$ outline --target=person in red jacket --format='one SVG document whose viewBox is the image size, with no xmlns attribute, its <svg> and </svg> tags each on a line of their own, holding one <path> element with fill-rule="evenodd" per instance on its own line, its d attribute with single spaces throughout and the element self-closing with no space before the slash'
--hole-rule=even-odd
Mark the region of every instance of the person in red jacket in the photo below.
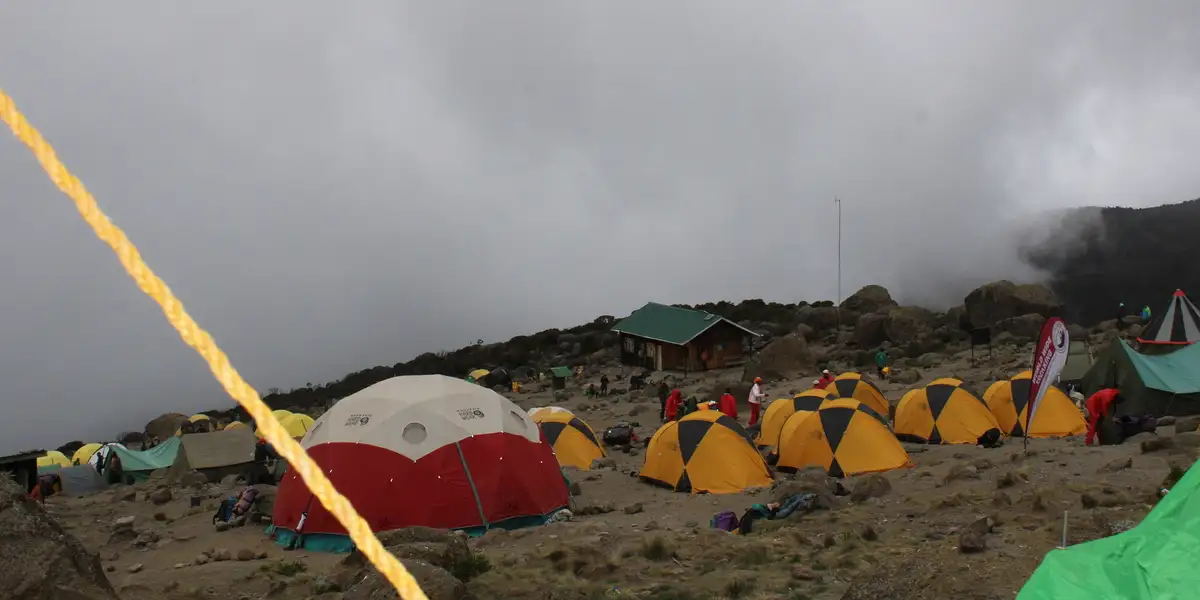
<svg viewBox="0 0 1200 600">
<path fill-rule="evenodd" d="M 677 420 L 680 406 L 683 402 L 682 393 L 678 388 L 671 391 L 671 392 L 666 401 L 665 416 L 665 422 L 673 421 Z"/>
<path fill-rule="evenodd" d="M 817 385 L 814 386 L 818 389 L 826 389 L 834 380 L 834 378 L 828 369 L 822 371 L 823 372 L 821 377 L 818 381 Z"/>
<path fill-rule="evenodd" d="M 1107 388 L 1096 392 L 1085 401 L 1089 420 L 1085 444 L 1092 445 L 1096 436 L 1097 428 L 1103 419 L 1111 418 L 1109 414 L 1113 404 L 1121 402 L 1120 390 L 1115 388 Z"/>
<path fill-rule="evenodd" d="M 731 388 L 727 387 L 719 402 L 719 411 L 733 419 L 737 419 L 738 415 L 735 397 L 732 395 Z"/>
</svg>

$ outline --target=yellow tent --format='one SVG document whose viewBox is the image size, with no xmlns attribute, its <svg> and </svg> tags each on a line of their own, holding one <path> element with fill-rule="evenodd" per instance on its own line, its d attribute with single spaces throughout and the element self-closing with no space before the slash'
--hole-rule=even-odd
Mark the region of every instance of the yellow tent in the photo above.
<svg viewBox="0 0 1200 600">
<path fill-rule="evenodd" d="M 490 371 L 486 369 L 478 369 L 471 371 L 468 375 L 469 378 L 475 381 L 479 381 L 483 377 L 489 375 Z"/>
<path fill-rule="evenodd" d="M 1013 436 L 1025 436 L 1025 424 L 1032 372 L 1027 369 L 1010 379 L 994 382 L 984 394 L 984 401 L 996 418 L 1002 433 Z M 1073 436 L 1086 434 L 1087 425 L 1081 413 L 1068 396 L 1057 387 L 1049 386 L 1034 416 L 1032 428 L 1028 429 L 1029 437 L 1040 438 Z"/>
<path fill-rule="evenodd" d="M 103 444 L 95 443 L 88 443 L 76 450 L 71 459 L 72 465 L 78 465 L 87 464 L 89 460 L 95 452 L 101 448 Z"/>
<path fill-rule="evenodd" d="M 210 432 L 216 430 L 216 422 L 211 420 L 207 415 L 201 414 L 195 414 L 187 418 L 186 422 L 191 424 L 188 429 L 188 433 L 197 433 Z M 184 433 L 184 429 L 182 425 L 174 435 L 179 436 Z"/>
<path fill-rule="evenodd" d="M 278 420 L 282 423 L 284 419 L 293 414 L 293 413 L 287 410 L 282 409 L 272 410 L 272 415 Z M 260 430 L 256 428 L 255 433 L 256 437 L 262 439 L 265 437 Z"/>
<path fill-rule="evenodd" d="M 646 450 L 646 460 L 638 476 L 645 481 L 683 492 L 736 493 L 748 488 L 769 486 L 772 482 L 771 474 L 762 456 L 758 453 L 750 436 L 738 422 L 718 411 L 710 410 L 693 412 L 679 420 L 666 423 L 652 437 Z"/>
<path fill-rule="evenodd" d="M 890 415 L 890 406 L 885 396 L 877 386 L 861 374 L 854 372 L 846 372 L 837 376 L 833 382 L 825 389 L 838 398 L 849 398 L 857 400 L 865 404 L 876 412 L 886 417 Z"/>
<path fill-rule="evenodd" d="M 840 477 L 914 466 L 906 452 L 888 427 L 885 418 L 865 404 L 852 399 L 835 399 L 825 402 L 816 412 L 799 412 L 790 417 L 784 426 L 780 436 L 778 470 L 790 473 L 808 466 L 819 466 L 826 469 L 831 477 Z"/>
<path fill-rule="evenodd" d="M 39 469 L 47 467 L 58 467 L 67 468 L 72 466 L 71 461 L 63 453 L 56 450 L 52 450 L 37 459 L 37 466 Z"/>
<path fill-rule="evenodd" d="M 290 436 L 294 438 L 303 438 L 307 432 L 311 429 L 314 423 L 313 419 L 306 414 L 292 413 L 282 419 L 281 423 Z"/>
<path fill-rule="evenodd" d="M 531 418 L 537 423 L 546 442 L 551 446 L 560 465 L 574 467 L 581 470 L 589 470 L 593 460 L 607 455 L 594 432 L 587 423 L 568 411 L 546 411 L 537 411 Z"/>
<path fill-rule="evenodd" d="M 245 423 L 238 421 L 232 421 L 224 427 L 224 430 L 227 430 L 246 427 Z"/>
<path fill-rule="evenodd" d="M 758 436 L 755 441 L 758 446 L 778 446 L 780 434 L 785 422 L 794 414 L 801 411 L 816 411 L 824 401 L 836 397 L 825 390 L 813 388 L 796 394 L 794 398 L 776 400 L 771 403 L 764 414 L 760 427 Z"/>
<path fill-rule="evenodd" d="M 943 378 L 931 382 L 923 388 L 914 389 L 905 394 L 896 408 L 895 419 L 893 426 L 896 436 L 901 439 L 931 444 L 979 444 L 990 446 L 998 442 L 1001 435 L 1000 425 L 986 404 L 965 387 L 959 379 Z"/>
</svg>

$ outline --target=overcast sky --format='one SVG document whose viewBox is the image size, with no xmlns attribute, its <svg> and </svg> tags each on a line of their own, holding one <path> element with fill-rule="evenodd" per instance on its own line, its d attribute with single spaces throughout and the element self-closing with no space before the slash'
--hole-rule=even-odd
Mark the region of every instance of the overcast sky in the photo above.
<svg viewBox="0 0 1200 600">
<path fill-rule="evenodd" d="M 949 305 L 986 279 L 1031 277 L 1016 258 L 1017 225 L 1041 209 L 1091 204 L 1146 206 L 1200 197 L 1195 155 L 1200 134 L 1200 2 L 1101 2 L 739 2 L 417 1 L 77 2 L 0 4 L 0 86 L 8 92 L 258 390 L 324 382 L 354 370 L 407 360 L 416 354 L 627 313 L 647 300 L 685 303 L 754 297 L 793 302 L 837 297 L 837 195 L 843 198 L 843 296 L 866 283 L 883 283 L 902 301 Z M 14 137 L 0 141 L 0 260 L 3 405 L 0 451 L 109 437 L 169 410 L 192 411 L 231 406 L 202 363 L 178 338 Z"/>
</svg>

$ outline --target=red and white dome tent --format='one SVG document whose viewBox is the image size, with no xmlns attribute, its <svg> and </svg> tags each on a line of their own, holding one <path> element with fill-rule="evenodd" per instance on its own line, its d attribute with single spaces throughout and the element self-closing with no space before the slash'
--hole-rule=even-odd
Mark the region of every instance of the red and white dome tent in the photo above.
<svg viewBox="0 0 1200 600">
<path fill-rule="evenodd" d="M 552 449 L 542 441 L 538 426 L 515 404 L 493 391 L 459 379 L 436 375 L 394 377 L 373 385 L 339 401 L 313 424 L 301 443 L 341 493 L 346 496 L 375 532 L 416 526 L 481 532 L 489 528 L 512 528 L 545 523 L 548 516 L 569 505 L 569 493 Z M 331 551 L 349 551 L 353 547 L 343 527 L 312 495 L 297 474 L 290 469 L 281 480 L 274 509 L 272 533 L 281 545 Z"/>
</svg>

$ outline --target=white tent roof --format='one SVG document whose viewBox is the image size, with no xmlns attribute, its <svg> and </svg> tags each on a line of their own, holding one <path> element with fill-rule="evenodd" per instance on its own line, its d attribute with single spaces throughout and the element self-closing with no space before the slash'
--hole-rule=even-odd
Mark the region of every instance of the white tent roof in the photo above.
<svg viewBox="0 0 1200 600">
<path fill-rule="evenodd" d="M 388 449 L 416 460 L 442 447 L 476 435 L 503 432 L 524 437 L 533 442 L 540 442 L 539 428 L 519 407 L 503 396 L 483 387 L 460 379 L 436 375 L 396 377 L 380 382 L 341 400 L 315 422 L 301 444 L 307 449 L 325 443 L 341 442 L 369 444 Z"/>
</svg>

